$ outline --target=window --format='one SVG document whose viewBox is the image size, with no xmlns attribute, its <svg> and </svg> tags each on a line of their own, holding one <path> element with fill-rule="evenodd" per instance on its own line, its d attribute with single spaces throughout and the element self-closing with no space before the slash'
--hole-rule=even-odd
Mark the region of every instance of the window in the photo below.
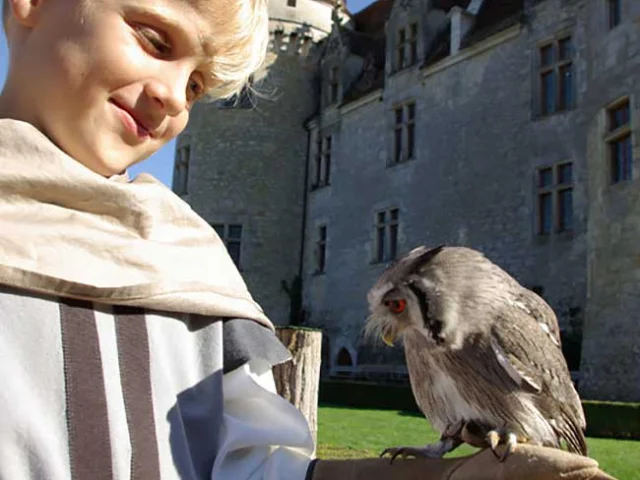
<svg viewBox="0 0 640 480">
<path fill-rule="evenodd" d="M 417 60 L 417 23 L 410 24 L 409 50 L 409 61 L 410 65 L 416 64 Z"/>
<path fill-rule="evenodd" d="M 567 36 L 544 46 L 539 49 L 540 75 L 540 110 L 542 115 L 546 115 L 567 110 L 573 107 L 574 103 L 573 78 L 573 70 L 572 66 L 573 50 L 571 37 Z"/>
<path fill-rule="evenodd" d="M 330 105 L 337 103 L 338 99 L 339 91 L 339 67 L 331 67 L 329 71 L 327 86 L 327 104 Z"/>
<path fill-rule="evenodd" d="M 287 0 L 287 6 L 292 7 L 296 7 L 296 0 Z"/>
<path fill-rule="evenodd" d="M 331 166 L 331 159 L 332 139 L 331 135 L 325 136 L 318 135 L 316 146 L 314 180 L 311 187 L 313 189 L 317 189 L 326 186 L 330 184 Z"/>
<path fill-rule="evenodd" d="M 317 231 L 316 252 L 316 274 L 325 273 L 326 259 L 326 252 L 327 230 L 327 226 L 320 226 Z"/>
<path fill-rule="evenodd" d="M 411 23 L 408 28 L 401 28 L 398 30 L 396 54 L 396 69 L 401 70 L 413 65 L 417 62 L 417 23 Z"/>
<path fill-rule="evenodd" d="M 190 145 L 185 145 L 177 149 L 174 169 L 173 188 L 174 192 L 179 195 L 186 195 L 188 191 L 189 162 L 190 162 Z"/>
<path fill-rule="evenodd" d="M 573 166 L 570 161 L 552 166 L 538 169 L 536 181 L 537 193 L 537 235 L 548 235 L 554 232 L 565 232 L 573 230 Z"/>
<path fill-rule="evenodd" d="M 407 41 L 406 36 L 406 30 L 402 27 L 398 32 L 398 38 L 396 58 L 396 62 L 397 70 L 402 70 L 405 66 L 405 49 Z"/>
<path fill-rule="evenodd" d="M 626 98 L 607 109 L 607 133 L 606 140 L 608 147 L 608 151 L 611 183 L 618 183 L 623 181 L 632 179 L 633 158 L 630 108 L 630 104 L 628 98 Z"/>
<path fill-rule="evenodd" d="M 376 213 L 375 222 L 375 248 L 374 261 L 378 263 L 394 260 L 397 254 L 399 217 L 399 209 L 395 208 L 389 210 Z"/>
<path fill-rule="evenodd" d="M 243 226 L 239 224 L 212 224 L 212 226 L 216 231 L 221 239 L 224 243 L 231 258 L 237 267 L 240 268 L 241 246 Z"/>
<path fill-rule="evenodd" d="M 621 9 L 621 0 L 607 0 L 608 12 L 608 21 L 609 29 L 613 29 L 621 23 L 621 18 L 622 14 Z"/>
<path fill-rule="evenodd" d="M 410 103 L 394 107 L 394 121 L 393 150 L 391 164 L 397 164 L 414 158 L 415 154 L 415 103 Z"/>
</svg>

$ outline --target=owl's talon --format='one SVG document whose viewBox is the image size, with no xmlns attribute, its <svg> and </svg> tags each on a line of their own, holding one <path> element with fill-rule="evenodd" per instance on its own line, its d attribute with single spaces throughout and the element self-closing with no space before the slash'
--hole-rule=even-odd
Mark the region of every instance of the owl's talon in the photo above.
<svg viewBox="0 0 640 480">
<path fill-rule="evenodd" d="M 399 456 L 402 458 L 406 458 L 410 453 L 411 447 L 391 447 L 384 450 L 380 455 L 380 457 L 384 457 L 385 455 L 390 454 L 391 455 L 390 462 L 391 463 Z"/>
<path fill-rule="evenodd" d="M 406 456 L 402 450 L 403 449 L 400 449 L 394 453 L 391 457 L 390 462 L 390 464 L 393 464 L 394 460 L 399 456 L 404 459 Z"/>
<path fill-rule="evenodd" d="M 518 442 L 516 434 L 512 433 L 501 433 L 496 430 L 492 430 L 487 434 L 486 439 L 489 447 L 494 455 L 502 464 L 514 450 Z M 497 450 L 497 446 L 503 441 L 505 445 L 505 450 L 501 455 Z"/>
<path fill-rule="evenodd" d="M 500 462 L 504 462 L 511 453 L 515 450 L 517 443 L 517 437 L 515 434 L 511 433 L 507 435 L 506 447 L 504 452 L 501 457 Z"/>
<path fill-rule="evenodd" d="M 496 449 L 500 440 L 500 436 L 498 432 L 494 430 L 491 430 L 487 435 L 487 442 L 489 443 L 489 447 L 493 453 L 496 458 L 498 459 L 501 457 L 497 454 Z"/>
<path fill-rule="evenodd" d="M 381 452 L 380 457 L 384 457 L 388 454 L 391 454 L 390 463 L 393 463 L 394 459 L 399 455 L 402 453 L 403 447 L 389 447 L 391 448 L 387 448 Z"/>
</svg>

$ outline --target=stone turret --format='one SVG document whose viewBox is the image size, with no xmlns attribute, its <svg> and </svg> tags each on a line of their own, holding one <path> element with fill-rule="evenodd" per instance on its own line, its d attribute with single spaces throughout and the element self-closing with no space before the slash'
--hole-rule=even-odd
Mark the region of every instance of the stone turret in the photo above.
<svg viewBox="0 0 640 480">
<path fill-rule="evenodd" d="M 271 45 L 265 68 L 254 76 L 258 94 L 246 92 L 231 101 L 196 105 L 186 131 L 178 139 L 173 187 L 203 218 L 216 227 L 226 240 L 230 252 L 238 261 L 239 267 L 253 295 L 276 324 L 288 324 L 291 310 L 297 311 L 300 283 L 296 278 L 299 272 L 302 238 L 308 134 L 303 124 L 315 111 L 318 95 L 313 64 L 309 59 L 315 45 L 331 31 L 334 4 L 325 1 L 307 0 L 269 0 Z"/>
</svg>

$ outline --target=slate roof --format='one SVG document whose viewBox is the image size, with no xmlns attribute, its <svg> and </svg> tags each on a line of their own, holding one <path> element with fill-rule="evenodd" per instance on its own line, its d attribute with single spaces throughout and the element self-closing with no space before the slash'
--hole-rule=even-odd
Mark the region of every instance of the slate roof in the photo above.
<svg viewBox="0 0 640 480">
<path fill-rule="evenodd" d="M 385 56 L 386 43 L 385 32 L 385 24 L 389 18 L 393 5 L 393 0 L 378 0 L 366 8 L 353 15 L 354 29 L 343 31 L 353 53 L 365 59 L 365 65 L 360 76 L 344 94 L 343 105 L 352 102 L 384 86 Z M 473 28 L 465 38 L 461 47 L 466 48 L 521 21 L 524 15 L 524 0 L 485 0 L 478 14 Z M 434 38 L 423 59 L 422 68 L 434 64 L 450 55 L 450 24 L 447 24 Z M 432 6 L 447 12 L 456 6 L 466 9 L 472 0 L 432 0 Z"/>
</svg>

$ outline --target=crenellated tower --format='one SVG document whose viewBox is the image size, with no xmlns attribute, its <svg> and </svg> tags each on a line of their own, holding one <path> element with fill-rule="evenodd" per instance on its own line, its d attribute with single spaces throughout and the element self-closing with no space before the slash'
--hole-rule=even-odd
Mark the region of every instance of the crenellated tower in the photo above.
<svg viewBox="0 0 640 480">
<path fill-rule="evenodd" d="M 304 122 L 315 112 L 318 96 L 312 55 L 316 44 L 328 35 L 337 16 L 346 17 L 346 12 L 331 2 L 319 0 L 269 0 L 270 32 L 271 41 L 266 65 L 253 78 L 258 93 L 246 91 L 231 100 L 197 105 L 194 109 L 188 126 L 177 142 L 173 187 L 200 215 L 217 229 L 239 267 L 253 295 L 276 324 L 288 324 L 291 309 L 297 310 L 300 289 L 297 279 L 300 267 L 308 138 Z"/>
</svg>

